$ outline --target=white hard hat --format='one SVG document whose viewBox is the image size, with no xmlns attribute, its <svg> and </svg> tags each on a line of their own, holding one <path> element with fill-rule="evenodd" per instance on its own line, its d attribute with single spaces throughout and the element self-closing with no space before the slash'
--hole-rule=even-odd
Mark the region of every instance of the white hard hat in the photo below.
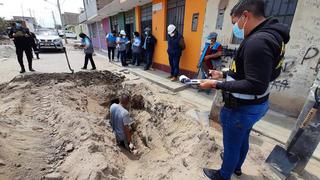
<svg viewBox="0 0 320 180">
<path fill-rule="evenodd" d="M 120 35 L 126 35 L 126 32 L 123 30 L 121 30 L 120 33 Z"/>
<path fill-rule="evenodd" d="M 175 25 L 171 24 L 170 24 L 167 29 L 169 35 L 170 34 L 171 34 L 175 31 L 176 27 Z"/>
</svg>

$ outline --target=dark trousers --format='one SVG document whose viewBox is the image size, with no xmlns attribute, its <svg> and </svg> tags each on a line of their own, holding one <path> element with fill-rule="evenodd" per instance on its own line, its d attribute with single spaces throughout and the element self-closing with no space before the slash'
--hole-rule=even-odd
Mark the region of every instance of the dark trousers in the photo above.
<svg viewBox="0 0 320 180">
<path fill-rule="evenodd" d="M 32 68 L 32 51 L 31 47 L 16 46 L 16 51 L 18 62 L 21 68 L 21 70 L 25 70 L 23 62 L 23 52 L 25 52 L 27 58 L 29 69 L 30 71 Z"/>
<path fill-rule="evenodd" d="M 126 54 L 126 50 L 122 51 L 119 51 L 121 58 L 122 67 L 123 66 L 127 66 L 127 62 L 126 61 L 127 59 Z"/>
<path fill-rule="evenodd" d="M 88 64 L 89 59 L 92 67 L 92 69 L 96 69 L 95 62 L 94 64 L 93 56 L 92 55 L 94 54 L 85 54 L 85 60 L 84 67 L 82 68 L 86 69 Z"/>
<path fill-rule="evenodd" d="M 117 58 L 118 62 L 120 58 L 120 52 L 121 51 L 117 50 Z"/>
<path fill-rule="evenodd" d="M 137 66 L 140 66 L 141 58 L 141 54 L 139 53 L 132 53 L 132 63 L 131 61 L 132 65 L 135 65 L 137 62 Z"/>
<path fill-rule="evenodd" d="M 182 56 L 180 56 L 169 54 L 169 62 L 171 69 L 171 75 L 177 77 L 179 74 L 179 67 L 180 57 Z"/>
<path fill-rule="evenodd" d="M 108 47 L 108 57 L 110 62 L 112 60 L 113 62 L 114 59 L 115 47 Z M 112 55 L 111 56 L 111 54 L 112 54 Z"/>
<path fill-rule="evenodd" d="M 39 59 L 39 50 L 37 45 L 36 44 L 32 46 L 32 48 L 33 50 L 36 55 L 37 59 Z M 32 58 L 33 58 L 33 54 L 31 53 L 32 54 Z"/>
<path fill-rule="evenodd" d="M 153 51 L 145 51 L 145 55 L 146 59 L 145 69 L 147 70 L 151 67 L 153 58 Z"/>
</svg>

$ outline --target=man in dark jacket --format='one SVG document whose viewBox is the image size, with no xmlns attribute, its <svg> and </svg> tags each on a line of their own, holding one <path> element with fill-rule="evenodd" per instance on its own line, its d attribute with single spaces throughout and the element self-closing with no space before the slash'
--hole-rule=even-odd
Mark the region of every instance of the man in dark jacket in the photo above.
<svg viewBox="0 0 320 180">
<path fill-rule="evenodd" d="M 28 40 L 29 36 L 30 37 L 27 33 L 27 29 L 23 27 L 22 26 L 21 21 L 17 21 L 11 28 L 9 35 L 10 38 L 13 38 L 14 43 L 16 48 L 16 52 L 18 61 L 21 68 L 20 74 L 25 72 L 25 70 L 23 62 L 23 52 L 25 52 L 28 62 L 30 72 L 31 71 L 35 71 L 32 67 L 32 52 L 30 44 Z"/>
<path fill-rule="evenodd" d="M 30 36 L 26 39 L 28 39 L 29 45 L 33 50 L 36 55 L 37 59 L 40 59 L 39 56 L 38 39 L 37 41 L 36 35 L 27 28 L 26 27 L 27 33 Z M 31 52 L 32 57 L 33 59 L 33 55 Z"/>
<path fill-rule="evenodd" d="M 268 109 L 268 101 L 270 90 L 270 82 L 274 81 L 280 74 L 284 55 L 285 47 L 289 40 L 289 30 L 287 26 L 278 22 L 278 20 L 271 18 L 265 18 L 264 9 L 264 0 L 242 0 L 231 10 L 231 16 L 233 25 L 233 32 L 236 37 L 244 39 L 241 44 L 228 72 L 211 71 L 211 74 L 214 79 L 227 78 L 224 82 L 213 80 L 208 81 L 200 85 L 201 88 L 214 88 L 222 90 L 225 105 L 222 109 L 220 115 L 220 120 L 222 125 L 224 150 L 223 157 L 223 162 L 220 170 L 204 169 L 205 175 L 214 180 L 229 180 L 234 172 L 239 177 L 242 173 L 241 169 L 246 157 L 249 147 L 249 137 L 252 126 L 265 115 Z"/>
<path fill-rule="evenodd" d="M 182 52 L 185 48 L 185 44 L 183 36 L 177 31 L 175 26 L 171 24 L 168 27 L 168 47 L 167 52 L 169 56 L 169 61 L 171 69 L 171 74 L 168 78 L 172 79 L 170 80 L 172 81 L 176 81 L 178 78 L 179 72 L 179 68 L 180 58 L 182 54 Z"/>
<path fill-rule="evenodd" d="M 146 29 L 145 27 L 145 37 L 143 41 L 143 45 L 142 46 L 145 51 L 146 63 L 144 69 L 145 70 L 149 70 L 150 66 L 151 68 L 153 57 L 154 51 L 156 42 L 157 42 L 156 38 L 152 35 L 151 30 L 148 26 Z"/>
</svg>

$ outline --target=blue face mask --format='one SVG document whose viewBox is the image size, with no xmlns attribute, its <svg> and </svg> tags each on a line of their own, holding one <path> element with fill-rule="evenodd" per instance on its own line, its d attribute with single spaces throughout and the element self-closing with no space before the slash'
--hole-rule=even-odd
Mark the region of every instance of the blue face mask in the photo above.
<svg viewBox="0 0 320 180">
<path fill-rule="evenodd" d="M 244 28 L 247 22 L 247 21 L 245 22 L 243 27 L 241 30 L 238 24 L 239 21 L 241 18 L 240 16 L 240 19 L 239 18 L 238 22 L 236 22 L 233 26 L 233 32 L 234 36 L 240 39 L 244 39 Z"/>
<path fill-rule="evenodd" d="M 16 23 L 16 27 L 19 28 L 21 27 L 21 24 L 20 23 Z"/>
</svg>

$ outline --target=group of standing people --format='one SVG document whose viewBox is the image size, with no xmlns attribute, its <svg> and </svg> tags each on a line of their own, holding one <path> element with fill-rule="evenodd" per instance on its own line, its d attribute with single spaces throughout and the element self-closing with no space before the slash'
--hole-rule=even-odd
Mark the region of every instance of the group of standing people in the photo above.
<svg viewBox="0 0 320 180">
<path fill-rule="evenodd" d="M 134 65 L 140 66 L 140 65 L 144 56 L 145 58 L 145 64 L 144 69 L 148 71 L 151 66 L 154 52 L 155 45 L 157 41 L 155 37 L 151 34 L 151 28 L 148 27 L 144 29 L 144 33 L 143 37 L 139 32 L 133 32 L 133 37 L 131 41 L 129 39 L 125 31 L 122 29 L 118 36 L 116 30 L 111 32 L 106 35 L 106 39 L 108 50 L 108 55 L 109 61 L 114 61 L 115 56 L 115 52 L 117 49 L 117 59 L 121 61 L 122 66 L 128 66 L 127 60 L 128 60 L 129 51 L 131 50 L 132 56 L 131 64 Z"/>
<path fill-rule="evenodd" d="M 26 72 L 23 61 L 23 53 L 24 51 L 27 58 L 28 63 L 29 71 L 33 72 L 34 71 L 32 64 L 33 55 L 32 48 L 35 53 L 37 57 L 38 60 L 39 58 L 39 50 L 37 41 L 36 36 L 34 33 L 30 32 L 28 28 L 23 27 L 21 21 L 17 21 L 11 25 L 11 28 L 9 33 L 9 37 L 13 39 L 16 49 L 16 53 L 18 61 L 19 64 L 21 69 L 19 73 L 24 73 Z"/>
</svg>

